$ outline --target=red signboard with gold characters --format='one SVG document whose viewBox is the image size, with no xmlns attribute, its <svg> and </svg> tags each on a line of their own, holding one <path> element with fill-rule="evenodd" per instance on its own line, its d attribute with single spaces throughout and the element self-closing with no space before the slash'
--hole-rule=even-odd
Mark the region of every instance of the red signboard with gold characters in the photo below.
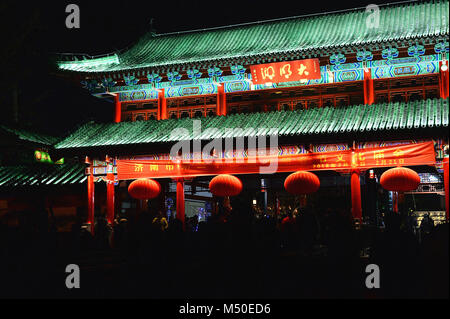
<svg viewBox="0 0 450 319">
<path fill-rule="evenodd" d="M 411 166 L 420 165 L 436 165 L 434 146 L 433 141 L 423 143 L 400 145 L 376 148 L 315 153 L 298 154 L 294 155 L 249 157 L 245 158 L 221 158 L 210 161 L 202 159 L 173 161 L 169 160 L 117 160 L 117 172 L 119 180 L 143 178 L 166 178 L 208 176 L 223 174 L 257 174 L 261 172 L 261 168 L 272 166 L 275 172 L 292 172 L 300 170 L 329 170 L 342 171 L 356 169 L 367 169 L 379 167 Z"/>
<path fill-rule="evenodd" d="M 307 80 L 320 79 L 321 75 L 319 61 L 318 59 L 306 59 L 304 60 L 300 60 L 263 64 L 250 66 L 253 84 L 275 83 Z"/>
</svg>

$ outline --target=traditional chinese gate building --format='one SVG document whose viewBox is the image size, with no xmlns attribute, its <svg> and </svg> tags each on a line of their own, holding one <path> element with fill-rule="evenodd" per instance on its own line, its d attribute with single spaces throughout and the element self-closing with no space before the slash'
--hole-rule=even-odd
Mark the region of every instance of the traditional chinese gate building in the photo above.
<svg viewBox="0 0 450 319">
<path fill-rule="evenodd" d="M 381 6 L 379 12 L 367 12 L 361 9 L 167 34 L 149 33 L 130 48 L 120 53 L 97 57 L 70 55 L 63 56 L 58 63 L 61 75 L 81 84 L 94 95 L 112 101 L 112 122 L 108 124 L 87 123 L 54 146 L 60 155 L 86 158 L 89 222 L 94 223 L 94 180 L 103 179 L 107 182 L 108 219 L 111 223 L 115 215 L 114 192 L 119 181 L 140 178 L 171 178 L 181 186 L 186 179 L 194 180 L 200 176 L 212 176 L 223 173 L 240 174 L 259 174 L 262 164 L 253 162 L 252 148 L 235 146 L 231 152 L 211 152 L 202 157 L 192 152 L 184 152 L 176 162 L 169 154 L 174 143 L 187 140 L 191 151 L 218 138 L 237 140 L 242 137 L 246 146 L 257 136 L 263 137 L 269 146 L 271 137 L 278 136 L 278 146 L 271 158 L 279 160 L 276 172 L 291 172 L 299 170 L 333 171 L 349 176 L 353 218 L 362 219 L 360 175 L 372 169 L 379 172 L 388 167 L 409 166 L 426 172 L 431 171 L 440 176 L 444 170 L 445 147 L 448 143 L 449 86 L 448 82 L 449 34 L 448 1 L 406 3 Z M 448 215 L 448 172 L 445 181 L 447 219 Z M 180 190 L 176 200 L 181 203 L 184 199 L 184 192 Z M 183 211 L 176 215 L 183 220 Z"/>
</svg>

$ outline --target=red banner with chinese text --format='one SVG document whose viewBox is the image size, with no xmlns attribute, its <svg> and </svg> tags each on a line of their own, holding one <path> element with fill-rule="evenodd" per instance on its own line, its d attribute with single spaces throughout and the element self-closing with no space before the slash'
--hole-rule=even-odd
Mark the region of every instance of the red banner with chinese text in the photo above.
<svg viewBox="0 0 450 319">
<path fill-rule="evenodd" d="M 254 84 L 275 83 L 319 79 L 321 78 L 319 59 L 306 59 L 304 60 L 300 60 L 263 64 L 250 66 L 252 77 L 252 83 Z"/>
<path fill-rule="evenodd" d="M 400 145 L 377 148 L 328 152 L 278 156 L 264 156 L 244 158 L 236 158 L 185 160 L 176 161 L 168 160 L 116 160 L 118 180 L 125 180 L 141 178 L 167 178 L 209 176 L 224 174 L 251 174 L 285 172 L 292 172 L 300 170 L 331 170 L 342 171 L 356 169 L 364 169 L 384 167 L 428 165 L 435 165 L 435 158 L 434 143 L 432 141 L 423 143 Z"/>
</svg>

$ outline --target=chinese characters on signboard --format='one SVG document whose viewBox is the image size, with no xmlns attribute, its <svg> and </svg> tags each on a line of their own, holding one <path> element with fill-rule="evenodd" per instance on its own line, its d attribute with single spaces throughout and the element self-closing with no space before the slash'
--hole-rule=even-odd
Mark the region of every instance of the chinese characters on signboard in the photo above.
<svg viewBox="0 0 450 319">
<path fill-rule="evenodd" d="M 276 156 L 270 159 L 277 162 L 277 172 L 291 172 L 299 170 L 337 170 L 370 169 L 378 167 L 408 166 L 419 165 L 436 165 L 434 146 L 433 141 L 422 143 L 390 146 L 379 148 L 337 151 L 322 153 L 313 153 Z M 260 172 L 260 167 L 264 165 L 265 157 L 261 157 L 257 160 L 249 157 L 238 161 L 232 158 L 228 159 L 220 159 L 216 162 L 206 162 L 202 160 L 182 161 L 175 163 L 170 160 L 117 160 L 117 172 L 119 180 L 142 178 L 156 178 L 208 176 L 222 174 L 251 174 Z"/>
<path fill-rule="evenodd" d="M 307 59 L 305 60 L 300 60 L 256 65 L 250 66 L 253 84 L 275 83 L 307 80 L 320 79 L 321 75 L 319 61 L 318 59 Z"/>
</svg>

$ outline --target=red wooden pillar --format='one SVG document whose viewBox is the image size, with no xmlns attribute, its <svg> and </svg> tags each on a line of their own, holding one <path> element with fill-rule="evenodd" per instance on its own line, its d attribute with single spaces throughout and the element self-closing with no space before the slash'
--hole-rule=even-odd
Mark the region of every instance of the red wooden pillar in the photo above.
<svg viewBox="0 0 450 319">
<path fill-rule="evenodd" d="M 115 200 L 114 179 L 113 164 L 112 160 L 107 157 L 106 160 L 108 164 L 107 165 L 107 220 L 110 225 L 114 225 L 115 211 Z"/>
<path fill-rule="evenodd" d="M 176 191 L 176 218 L 180 220 L 181 221 L 183 226 L 183 231 L 185 227 L 184 223 L 185 219 L 185 209 L 184 188 L 184 181 L 181 177 L 176 180 L 177 184 Z"/>
<path fill-rule="evenodd" d="M 156 119 L 159 121 L 161 118 L 161 106 L 160 104 L 159 95 L 162 93 L 158 92 L 158 97 L 157 110 Z"/>
<path fill-rule="evenodd" d="M 360 223 L 362 218 L 361 199 L 360 178 L 359 179 L 360 172 L 354 169 L 351 173 L 351 189 L 352 209 L 352 213 L 353 219 L 358 219 Z"/>
<path fill-rule="evenodd" d="M 115 123 L 117 123 L 121 122 L 121 103 L 119 99 L 119 95 L 118 93 L 114 95 L 115 105 Z"/>
<path fill-rule="evenodd" d="M 217 96 L 217 100 L 216 115 L 221 116 L 219 115 L 224 115 L 222 114 L 223 110 L 223 106 L 222 105 L 223 101 L 224 89 L 224 85 L 222 84 L 218 84 L 217 89 L 218 87 Z"/>
<path fill-rule="evenodd" d="M 221 115 L 222 115 L 226 116 L 227 114 L 226 94 L 225 91 L 225 84 L 222 85 L 221 100 Z"/>
<path fill-rule="evenodd" d="M 168 118 L 167 105 L 167 103 L 165 95 L 165 91 L 163 88 L 158 90 L 158 120 L 163 120 Z"/>
<path fill-rule="evenodd" d="M 364 90 L 364 103 L 367 105 L 372 105 L 374 102 L 374 91 L 373 80 L 371 75 L 371 71 L 369 68 L 365 68 L 364 71 L 364 86 L 363 84 Z"/>
<path fill-rule="evenodd" d="M 86 159 L 86 163 L 89 164 L 88 170 L 87 173 L 88 173 L 87 180 L 87 193 L 88 207 L 87 222 L 90 226 L 90 231 L 93 236 L 94 234 L 94 222 L 95 224 L 94 215 L 94 210 L 95 208 L 94 203 L 95 187 L 94 182 L 93 167 L 93 163 L 87 157 Z"/>
<path fill-rule="evenodd" d="M 444 60 L 439 63 L 440 69 L 439 81 L 440 97 L 444 99 L 448 98 L 449 96 L 449 78 L 448 61 Z"/>
<path fill-rule="evenodd" d="M 445 200 L 446 216 L 446 218 L 447 222 L 449 219 L 449 156 L 447 156 L 449 155 L 445 156 L 443 160 L 444 178 Z"/>
</svg>

